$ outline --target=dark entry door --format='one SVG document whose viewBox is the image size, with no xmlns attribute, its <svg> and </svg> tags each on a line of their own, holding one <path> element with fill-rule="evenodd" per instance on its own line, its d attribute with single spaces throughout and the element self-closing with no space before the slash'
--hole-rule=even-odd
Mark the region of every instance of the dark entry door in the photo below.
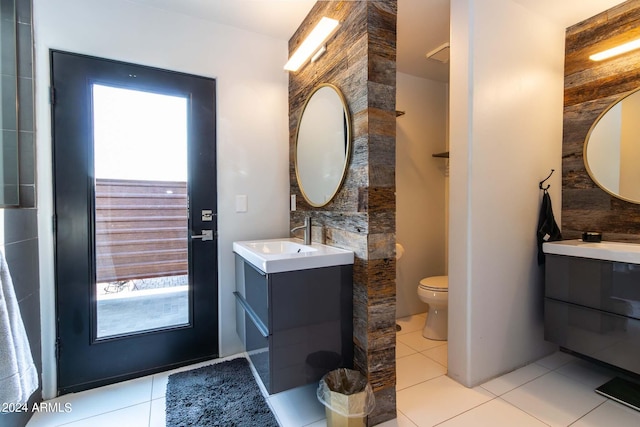
<svg viewBox="0 0 640 427">
<path fill-rule="evenodd" d="M 91 388 L 215 357 L 218 353 L 218 320 L 215 109 L 215 80 L 191 75 L 57 51 L 51 51 L 55 216 L 58 389 L 62 394 Z"/>
</svg>

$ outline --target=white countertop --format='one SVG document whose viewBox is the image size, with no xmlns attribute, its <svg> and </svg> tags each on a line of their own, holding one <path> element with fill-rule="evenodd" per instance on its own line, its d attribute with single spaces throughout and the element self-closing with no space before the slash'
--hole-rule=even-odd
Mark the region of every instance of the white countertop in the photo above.
<svg viewBox="0 0 640 427">
<path fill-rule="evenodd" d="M 603 241 L 599 243 L 591 242 L 584 242 L 581 240 L 563 240 L 565 241 L 547 242 L 543 244 L 543 251 L 548 254 L 562 255 L 619 262 L 623 263 L 640 264 L 640 244 Z"/>
<path fill-rule="evenodd" d="M 233 251 L 260 270 L 266 273 L 273 273 L 343 265 L 353 264 L 355 254 L 351 251 L 317 243 L 305 246 L 300 239 L 290 238 L 282 238 L 280 239 L 273 239 L 233 242 Z"/>
</svg>

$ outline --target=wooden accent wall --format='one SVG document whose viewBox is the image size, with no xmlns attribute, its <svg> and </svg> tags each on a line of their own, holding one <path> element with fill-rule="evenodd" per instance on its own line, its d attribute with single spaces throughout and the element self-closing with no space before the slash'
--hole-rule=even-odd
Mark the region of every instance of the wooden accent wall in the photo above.
<svg viewBox="0 0 640 427">
<path fill-rule="evenodd" d="M 297 196 L 297 210 L 291 213 L 291 226 L 300 225 L 306 215 L 311 215 L 313 226 L 313 240 L 355 251 L 354 280 L 354 366 L 367 375 L 377 398 L 376 410 L 368 419 L 371 426 L 396 417 L 395 370 L 395 169 L 396 32 L 397 0 L 363 1 L 318 1 L 289 42 L 289 53 L 293 52 L 322 16 L 340 19 L 340 28 L 327 45 L 327 52 L 317 62 L 308 64 L 296 73 L 290 73 L 289 89 L 290 173 L 291 192 Z M 315 208 L 305 202 L 297 183 L 294 165 L 294 153 L 296 129 L 304 102 L 315 86 L 321 83 L 332 83 L 344 93 L 352 118 L 352 145 L 351 158 L 346 178 L 335 199 L 325 207 Z"/>
<path fill-rule="evenodd" d="M 590 128 L 605 109 L 621 97 L 640 87 L 640 51 L 625 54 L 605 61 L 595 62 L 588 59 L 589 55 L 640 36 L 640 0 L 630 0 L 573 26 L 568 28 L 566 34 L 563 147 L 562 230 L 563 238 L 579 238 L 582 231 L 593 230 L 601 231 L 606 240 L 640 242 L 640 205 L 623 201 L 610 195 L 601 189 L 591 180 L 584 165 L 583 154 L 584 143 Z"/>
<path fill-rule="evenodd" d="M 186 182 L 169 182 L 96 179 L 96 218 L 95 222 L 97 282 L 100 283 L 188 274 L 188 252 L 187 186 Z"/>
</svg>

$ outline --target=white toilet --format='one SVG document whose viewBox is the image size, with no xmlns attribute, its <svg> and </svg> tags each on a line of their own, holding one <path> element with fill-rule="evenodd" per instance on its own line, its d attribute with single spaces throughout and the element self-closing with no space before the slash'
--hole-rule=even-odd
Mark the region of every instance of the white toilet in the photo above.
<svg viewBox="0 0 640 427">
<path fill-rule="evenodd" d="M 436 340 L 447 340 L 448 330 L 448 276 L 435 276 L 422 279 L 417 290 L 420 300 L 428 304 L 428 311 L 426 320 L 422 335 L 427 339 Z"/>
</svg>

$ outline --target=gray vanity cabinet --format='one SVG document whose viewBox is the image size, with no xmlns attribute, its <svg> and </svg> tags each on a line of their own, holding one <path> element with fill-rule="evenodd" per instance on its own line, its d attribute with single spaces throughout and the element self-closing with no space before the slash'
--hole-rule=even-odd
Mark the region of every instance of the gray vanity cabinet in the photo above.
<svg viewBox="0 0 640 427">
<path fill-rule="evenodd" d="M 593 358 L 640 375 L 640 265 L 602 260 L 550 254 L 546 254 L 545 285 L 545 339 L 571 351 Z"/>
<path fill-rule="evenodd" d="M 266 274 L 236 254 L 236 272 L 237 332 L 242 340 L 246 350 L 267 391 L 271 394 L 318 381 L 325 373 L 339 367 L 353 367 L 353 345 L 352 334 L 353 328 L 352 265 L 344 265 Z"/>
</svg>

